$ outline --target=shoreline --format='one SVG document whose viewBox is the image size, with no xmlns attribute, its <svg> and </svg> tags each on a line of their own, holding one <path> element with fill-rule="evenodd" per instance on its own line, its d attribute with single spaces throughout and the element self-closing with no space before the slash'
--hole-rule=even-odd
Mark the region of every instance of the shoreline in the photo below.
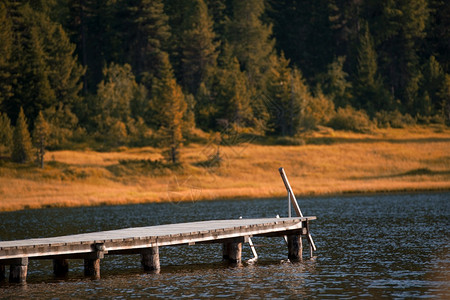
<svg viewBox="0 0 450 300">
<path fill-rule="evenodd" d="M 0 207 L 0 214 L 4 213 L 27 210 L 38 210 L 52 208 L 66 208 L 89 207 L 111 206 L 134 205 L 139 205 L 159 203 L 168 203 L 175 202 L 175 204 L 191 202 L 229 201 L 270 199 L 277 198 L 281 199 L 287 196 L 275 194 L 271 196 L 263 195 L 259 195 L 245 196 L 237 194 L 238 195 L 233 195 L 211 198 L 200 198 L 192 200 L 190 199 L 159 199 L 145 200 L 141 201 L 136 199 L 130 199 L 126 202 L 114 200 L 106 200 L 98 202 L 86 203 L 79 205 L 71 205 L 71 203 L 64 202 L 54 203 L 49 203 L 39 206 L 31 206 L 14 209 L 3 209 L 6 207 Z M 441 194 L 450 193 L 450 183 L 449 186 L 432 188 L 405 188 L 389 190 L 383 190 L 363 191 L 358 189 L 338 192 L 320 193 L 295 193 L 295 186 L 293 189 L 297 199 L 300 202 L 302 198 L 330 198 L 337 197 L 341 198 L 362 196 L 362 197 L 382 195 L 392 195 L 423 194 Z"/>
<path fill-rule="evenodd" d="M 307 137 L 312 143 L 304 145 L 265 145 L 245 143 L 237 145 L 220 146 L 220 165 L 204 165 L 217 150 L 218 145 L 204 144 L 189 144 L 183 148 L 183 166 L 177 169 L 169 168 L 154 163 L 161 158 L 161 149 L 151 147 L 125 148 L 107 152 L 98 152 L 90 150 L 71 150 L 49 151 L 45 168 L 41 169 L 32 164 L 20 165 L 0 160 L 0 212 L 57 207 L 70 207 L 135 204 L 139 203 L 212 201 L 222 199 L 282 198 L 287 194 L 277 168 L 284 167 L 296 197 L 325 197 L 379 194 L 406 193 L 450 192 L 450 127 L 413 127 L 404 129 L 386 129 L 367 134 L 331 131 L 315 133 Z M 316 144 L 324 140 L 328 143 Z"/>
</svg>

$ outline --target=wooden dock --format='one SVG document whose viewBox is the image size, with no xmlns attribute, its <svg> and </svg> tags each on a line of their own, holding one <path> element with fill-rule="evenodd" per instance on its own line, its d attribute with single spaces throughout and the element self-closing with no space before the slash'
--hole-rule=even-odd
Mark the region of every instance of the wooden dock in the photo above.
<svg viewBox="0 0 450 300">
<path fill-rule="evenodd" d="M 84 259 L 84 267 L 85 275 L 100 279 L 100 261 L 107 255 L 113 255 L 140 254 L 143 270 L 156 272 L 160 269 L 159 252 L 159 247 L 181 245 L 194 245 L 200 243 L 223 243 L 223 259 L 236 264 L 241 263 L 242 243 L 249 242 L 256 259 L 257 255 L 250 238 L 254 236 L 284 237 L 288 247 L 288 259 L 292 261 L 302 260 L 303 252 L 302 236 L 308 239 L 311 257 L 316 248 L 309 230 L 309 221 L 317 219 L 313 216 L 305 217 L 301 211 L 283 168 L 278 168 L 288 195 L 288 218 L 272 218 L 217 220 L 172 224 L 97 232 L 55 237 L 8 241 L 0 241 L 0 280 L 5 279 L 6 266 L 10 265 L 9 282 L 22 283 L 26 281 L 29 260 L 38 259 L 53 259 L 54 275 L 59 276 L 66 276 L 69 269 L 68 259 Z M 298 217 L 291 218 L 291 204 Z"/>
<path fill-rule="evenodd" d="M 38 259 L 53 259 L 54 272 L 55 276 L 66 276 L 69 269 L 68 259 L 84 259 L 85 275 L 100 279 L 100 261 L 106 255 L 141 254 L 141 264 L 146 271 L 156 271 L 160 270 L 159 255 L 159 247 L 181 245 L 193 245 L 201 243 L 223 243 L 223 258 L 233 263 L 241 263 L 242 244 L 255 236 L 285 237 L 288 245 L 288 258 L 293 261 L 302 260 L 302 237 L 310 238 L 309 221 L 317 219 L 313 215 L 312 217 L 274 218 L 248 219 L 216 220 L 123 229 L 64 236 L 10 241 L 0 241 L 0 280 L 6 279 L 6 265 L 10 266 L 9 278 L 10 282 L 25 283 L 29 260 Z M 314 246 L 311 239 L 310 244 L 311 254 Z"/>
</svg>

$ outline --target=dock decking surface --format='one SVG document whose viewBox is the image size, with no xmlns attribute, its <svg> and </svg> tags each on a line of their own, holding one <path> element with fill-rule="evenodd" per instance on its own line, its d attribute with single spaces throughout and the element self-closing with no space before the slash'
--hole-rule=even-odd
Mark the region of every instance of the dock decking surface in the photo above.
<svg viewBox="0 0 450 300">
<path fill-rule="evenodd" d="M 215 220 L 185 223 L 170 224 L 153 226 L 122 229 L 54 237 L 7 241 L 0 241 L 0 264 L 2 259 L 10 259 L 24 257 L 32 258 L 34 257 L 80 253 L 85 253 L 95 251 L 92 245 L 103 244 L 103 251 L 110 252 L 121 250 L 128 250 L 152 247 L 207 242 L 220 242 L 221 240 L 247 236 L 270 235 L 282 235 L 289 231 L 299 230 L 305 227 L 303 223 L 317 218 L 313 217 L 296 217 L 294 218 L 271 218 L 249 219 Z"/>
</svg>

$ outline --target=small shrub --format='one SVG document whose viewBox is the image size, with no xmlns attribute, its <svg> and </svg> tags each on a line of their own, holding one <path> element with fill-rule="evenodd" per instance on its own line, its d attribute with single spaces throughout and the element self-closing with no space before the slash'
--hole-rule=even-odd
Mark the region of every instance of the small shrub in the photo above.
<svg viewBox="0 0 450 300">
<path fill-rule="evenodd" d="M 338 108 L 337 112 L 331 119 L 327 125 L 331 127 L 336 130 L 347 130 L 351 131 L 364 133 L 365 132 L 370 132 L 372 126 L 372 122 L 371 122 L 369 117 L 365 111 L 361 110 L 357 110 L 350 106 L 343 108 Z"/>
<path fill-rule="evenodd" d="M 305 143 L 304 139 L 296 137 L 291 137 L 285 136 L 283 137 L 277 137 L 274 141 L 274 145 L 294 146 L 298 146 L 305 145 Z"/>
<path fill-rule="evenodd" d="M 307 102 L 305 109 L 304 115 L 301 121 L 301 127 L 307 130 L 315 129 L 319 125 L 324 125 L 332 119 L 334 115 L 334 104 L 332 100 L 328 98 L 319 91 L 317 97 L 310 97 Z"/>
<path fill-rule="evenodd" d="M 376 123 L 379 128 L 390 128 L 388 127 L 397 128 L 404 128 L 407 126 L 414 125 L 415 121 L 413 117 L 412 117 L 408 114 L 403 115 L 397 110 L 393 111 L 381 111 L 376 113 L 375 116 Z"/>
<path fill-rule="evenodd" d="M 206 161 L 202 161 L 194 164 L 197 166 L 205 168 L 209 168 L 220 167 L 223 161 L 223 159 L 220 153 L 219 147 L 216 152 L 213 154 L 208 156 L 208 159 L 204 160 Z"/>
</svg>

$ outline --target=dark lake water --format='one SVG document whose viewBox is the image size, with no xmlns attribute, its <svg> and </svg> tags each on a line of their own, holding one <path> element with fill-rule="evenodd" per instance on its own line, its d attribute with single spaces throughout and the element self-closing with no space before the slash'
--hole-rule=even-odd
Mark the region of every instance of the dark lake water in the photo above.
<svg viewBox="0 0 450 300">
<path fill-rule="evenodd" d="M 101 265 L 101 280 L 93 280 L 83 277 L 83 260 L 69 261 L 70 266 L 69 277 L 63 281 L 53 278 L 51 261 L 30 261 L 26 286 L 11 285 L 5 281 L 0 283 L 0 298 L 28 298 L 51 299 L 86 298 L 120 299 L 143 298 L 214 298 L 218 297 L 241 298 L 382 298 L 450 298 L 450 193 L 439 194 L 387 195 L 298 199 L 304 215 L 317 216 L 317 220 L 311 222 L 311 231 L 318 250 L 311 260 L 307 252 L 302 263 L 291 264 L 287 259 L 287 247 L 281 238 L 253 238 L 260 259 L 255 263 L 246 262 L 253 256 L 247 243 L 243 245 L 243 266 L 235 267 L 222 263 L 221 244 L 171 247 L 160 247 L 161 274 L 148 274 L 141 270 L 140 256 L 106 256 Z M 0 240 L 7 240 L 54 236 L 132 227 L 213 219 L 246 218 L 287 216 L 287 199 L 257 199 L 244 200 L 183 203 L 173 203 L 81 208 L 58 208 L 0 213 Z"/>
</svg>

